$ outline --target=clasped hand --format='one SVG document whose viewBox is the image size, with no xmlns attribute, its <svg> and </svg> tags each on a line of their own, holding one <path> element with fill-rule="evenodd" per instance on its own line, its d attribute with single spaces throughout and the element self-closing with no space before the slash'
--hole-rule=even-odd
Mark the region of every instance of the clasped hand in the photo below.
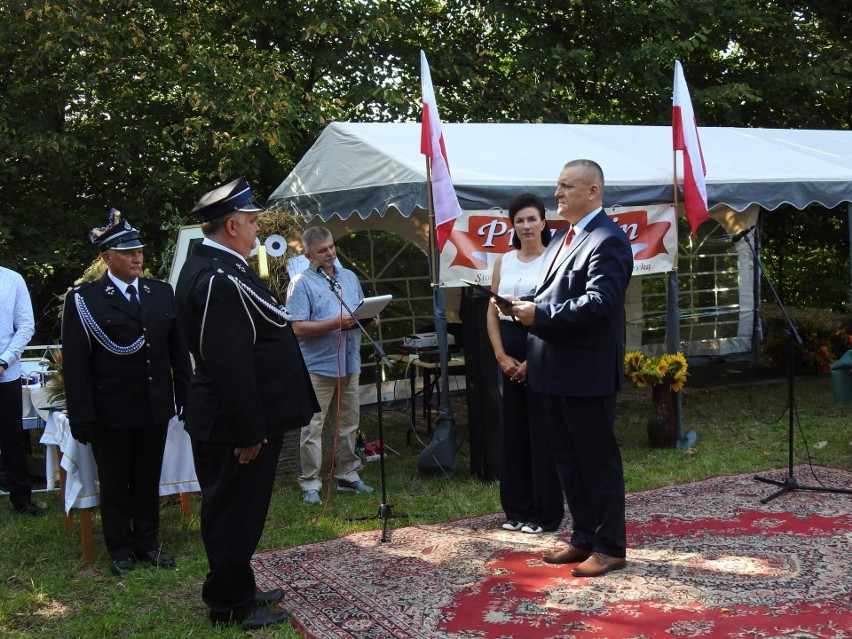
<svg viewBox="0 0 852 639">
<path fill-rule="evenodd" d="M 527 366 L 526 362 L 521 362 L 509 356 L 503 356 L 498 362 L 503 373 L 513 381 L 520 383 L 526 383 L 526 378 Z"/>
</svg>

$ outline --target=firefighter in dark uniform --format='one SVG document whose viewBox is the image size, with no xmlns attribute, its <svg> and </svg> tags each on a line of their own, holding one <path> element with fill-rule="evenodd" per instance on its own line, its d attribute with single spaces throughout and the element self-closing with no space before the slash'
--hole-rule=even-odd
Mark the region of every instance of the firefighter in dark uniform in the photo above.
<svg viewBox="0 0 852 639">
<path fill-rule="evenodd" d="M 195 368 L 186 409 L 186 429 L 191 437 L 196 470 L 202 493 L 201 530 L 210 568 L 201 590 L 213 623 L 233 623 L 252 630 L 285 621 L 287 614 L 262 607 L 282 599 L 282 589 L 258 593 L 250 561 L 261 537 L 270 502 L 284 431 L 304 427 L 319 408 L 286 311 L 246 261 L 255 245 L 259 210 L 245 179 L 241 178 L 205 194 L 192 211 L 201 218 L 204 240 L 196 246 L 182 268 L 175 291 L 179 322 L 194 358 Z"/>
<path fill-rule="evenodd" d="M 96 244 L 108 269 L 99 280 L 73 287 L 66 296 L 62 324 L 63 371 L 71 435 L 82 444 L 91 444 L 99 475 L 102 526 L 112 574 L 121 575 L 132 569 L 138 560 L 160 567 L 173 567 L 176 561 L 159 546 L 159 484 L 168 422 L 185 404 L 191 372 L 189 353 L 177 323 L 173 292 L 169 284 L 142 276 L 144 246 L 137 231 L 112 208 L 108 225 L 90 232 L 90 240 Z"/>
</svg>

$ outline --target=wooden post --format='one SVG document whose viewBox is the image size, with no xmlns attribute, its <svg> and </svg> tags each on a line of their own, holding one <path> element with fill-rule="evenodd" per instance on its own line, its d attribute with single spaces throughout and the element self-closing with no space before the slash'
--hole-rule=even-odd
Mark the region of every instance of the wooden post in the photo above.
<svg viewBox="0 0 852 639">
<path fill-rule="evenodd" d="M 81 537 L 83 560 L 85 565 L 91 565 L 93 561 L 92 532 L 91 521 L 91 508 L 84 508 L 80 510 Z"/>
</svg>

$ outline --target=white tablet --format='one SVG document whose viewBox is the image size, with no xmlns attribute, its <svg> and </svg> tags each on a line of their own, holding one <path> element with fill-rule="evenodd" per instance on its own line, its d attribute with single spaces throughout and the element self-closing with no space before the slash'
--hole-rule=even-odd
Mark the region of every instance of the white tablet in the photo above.
<svg viewBox="0 0 852 639">
<path fill-rule="evenodd" d="M 376 296 L 362 299 L 352 312 L 353 316 L 360 320 L 370 319 L 379 314 L 392 299 L 391 294 Z"/>
</svg>

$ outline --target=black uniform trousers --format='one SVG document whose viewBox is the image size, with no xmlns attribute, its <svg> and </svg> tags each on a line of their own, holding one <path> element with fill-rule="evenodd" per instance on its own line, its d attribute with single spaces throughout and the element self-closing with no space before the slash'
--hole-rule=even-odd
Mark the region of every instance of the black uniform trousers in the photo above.
<svg viewBox="0 0 852 639">
<path fill-rule="evenodd" d="M 508 520 L 537 524 L 547 531 L 558 530 L 564 515 L 564 503 L 563 492 L 551 453 L 541 405 L 541 397 L 527 385 L 515 382 L 498 370 L 498 389 L 500 397 L 500 493 L 502 506 Z M 522 362 L 526 361 L 527 328 L 520 324 L 500 320 L 501 339 L 506 354 Z"/>
<path fill-rule="evenodd" d="M 543 407 L 548 428 L 549 441 L 573 522 L 573 532 L 570 543 L 577 548 L 599 552 L 616 557 L 626 557 L 625 493 L 621 455 L 614 432 L 616 396 L 612 395 L 585 397 L 569 397 L 557 395 L 542 395 Z"/>
<path fill-rule="evenodd" d="M 31 489 L 28 467 L 26 461 L 26 448 L 22 423 L 22 385 L 20 380 L 0 383 L 0 451 L 2 455 L 9 486 L 10 501 L 15 508 L 19 510 L 24 508 L 31 503 Z"/>
<path fill-rule="evenodd" d="M 159 528 L 159 486 L 167 429 L 166 423 L 147 427 L 111 428 L 97 424 L 91 442 L 93 455 L 98 468 L 100 491 L 100 507 L 105 544 L 111 558 L 116 560 L 128 557 L 134 552 L 141 553 L 157 549 L 157 540 Z"/>
<path fill-rule="evenodd" d="M 202 491 L 201 524 L 202 537 L 209 563 L 209 570 L 202 588 L 202 597 L 209 610 L 212 621 L 230 621 L 242 619 L 256 608 L 255 598 L 256 584 L 250 562 L 260 540 L 269 508 L 279 456 L 283 441 L 283 434 L 267 437 L 268 442 L 262 446 L 256 459 L 246 464 L 240 464 L 234 454 L 234 444 L 230 442 L 205 442 L 193 439 L 192 444 L 196 472 Z"/>
</svg>

